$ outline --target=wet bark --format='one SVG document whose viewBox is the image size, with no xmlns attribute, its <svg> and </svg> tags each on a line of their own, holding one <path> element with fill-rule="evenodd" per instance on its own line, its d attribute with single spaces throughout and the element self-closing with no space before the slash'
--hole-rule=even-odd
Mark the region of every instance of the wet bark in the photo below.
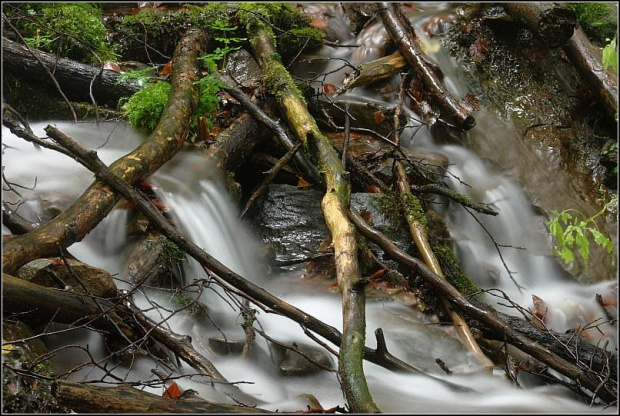
<svg viewBox="0 0 620 416">
<path fill-rule="evenodd" d="M 446 90 L 421 48 L 413 28 L 407 19 L 399 12 L 397 4 L 383 2 L 378 4 L 379 13 L 388 32 L 413 70 L 416 76 L 421 80 L 432 99 L 441 110 L 442 116 L 450 118 L 453 123 L 464 130 L 468 130 L 474 127 L 476 122 L 465 107 Z"/>
<path fill-rule="evenodd" d="M 353 412 L 380 412 L 370 394 L 362 366 L 365 343 L 365 285 L 362 281 L 357 256 L 357 247 L 354 230 L 346 215 L 350 200 L 350 184 L 343 166 L 330 142 L 320 131 L 314 119 L 309 113 L 304 100 L 277 55 L 271 31 L 257 24 L 249 24 L 248 30 L 255 55 L 264 73 L 269 75 L 263 79 L 266 86 L 278 99 L 278 103 L 288 122 L 300 141 L 308 148 L 316 164 L 324 174 L 324 180 L 327 190 L 322 202 L 322 208 L 334 245 L 337 278 L 343 305 L 343 332 L 339 358 L 339 369 L 340 381 L 348 404 Z"/>
<path fill-rule="evenodd" d="M 581 28 L 578 24 L 573 35 L 563 48 L 565 52 L 584 80 L 592 92 L 606 111 L 609 116 L 615 119 L 618 111 L 618 100 L 617 77 L 604 70 L 602 64 L 602 58 L 600 50 L 591 43 Z"/>
<path fill-rule="evenodd" d="M 366 224 L 358 213 L 350 211 L 350 217 L 360 233 L 378 245 L 392 258 L 418 272 L 422 278 L 438 292 L 469 317 L 479 321 L 503 336 L 503 340 L 535 358 L 594 393 L 606 403 L 615 403 L 617 399 L 617 388 L 614 381 L 611 377 L 606 379 L 604 375 L 594 373 L 585 365 L 580 362 L 569 361 L 550 351 L 546 346 L 532 340 L 513 329 L 511 325 L 504 321 L 483 305 L 472 303 L 450 284 L 435 273 L 422 262 L 400 249 L 385 236 Z"/>
<path fill-rule="evenodd" d="M 158 126 L 148 139 L 135 150 L 111 165 L 112 171 L 124 180 L 131 183 L 141 180 L 154 172 L 183 146 L 186 136 L 190 118 L 198 102 L 198 89 L 193 83 L 198 79 L 195 70 L 201 49 L 203 35 L 199 32 L 191 30 L 179 43 L 173 61 L 172 93 Z M 10 274 L 27 262 L 35 258 L 58 255 L 59 246 L 66 247 L 83 239 L 112 209 L 120 197 L 106 184 L 96 181 L 78 199 L 74 204 L 50 222 L 24 235 L 11 240 L 4 245 L 3 258 L 3 269 Z"/>
<path fill-rule="evenodd" d="M 402 161 L 397 161 L 395 168 L 395 176 L 400 200 L 405 212 L 405 217 L 409 227 L 411 235 L 420 253 L 425 264 L 437 275 L 445 280 L 445 278 L 438 261 L 428 241 L 428 235 L 425 225 L 419 217 L 424 215 L 421 204 L 418 198 L 410 193 L 410 188 Z M 442 296 L 441 302 L 450 319 L 455 324 L 454 328 L 466 350 L 475 356 L 481 366 L 485 368 L 485 371 L 491 372 L 494 366 L 492 361 L 484 354 L 478 345 L 467 323 L 460 313 L 452 307 L 446 298 Z"/>
<path fill-rule="evenodd" d="M 93 95 L 99 104 L 104 104 L 116 106 L 121 97 L 130 96 L 140 90 L 139 83 L 132 81 L 124 81 L 119 83 L 118 80 L 121 74 L 112 70 L 108 70 L 77 62 L 66 58 L 62 58 L 37 50 L 32 49 L 34 53 L 52 73 L 70 100 L 91 102 L 90 87 L 92 80 L 96 78 L 93 84 Z M 36 82 L 41 82 L 54 88 L 54 86 L 47 72 L 25 46 L 3 37 L 3 69 L 26 77 Z"/>
<path fill-rule="evenodd" d="M 3 273 L 2 279 L 3 301 L 3 315 L 18 313 L 23 321 L 34 324 L 46 324 L 52 321 L 76 326 L 88 323 L 92 326 L 102 330 L 117 338 L 125 338 L 125 341 L 134 341 L 139 338 L 133 328 L 129 327 L 115 311 L 116 305 L 109 300 L 99 299 L 83 295 L 47 288 Z"/>
<path fill-rule="evenodd" d="M 351 90 L 356 87 L 367 85 L 390 78 L 399 73 L 408 63 L 400 52 L 396 52 L 392 54 L 370 62 L 360 64 L 357 68 L 358 72 L 352 74 L 345 79 L 343 83 L 343 91 Z"/>
<path fill-rule="evenodd" d="M 58 380 L 53 383 L 52 393 L 60 403 L 78 413 L 158 413 L 162 414 L 167 413 L 173 414 L 182 413 L 269 413 L 270 411 L 244 406 L 209 402 L 196 397 L 166 398 L 127 386 L 103 387 Z"/>
<path fill-rule="evenodd" d="M 556 3 L 537 3 L 519 2 L 517 3 L 502 3 L 504 9 L 515 19 L 522 23 L 541 40 L 541 44 L 549 48 L 554 48 L 564 45 L 573 35 L 577 21 L 574 11 Z"/>
</svg>

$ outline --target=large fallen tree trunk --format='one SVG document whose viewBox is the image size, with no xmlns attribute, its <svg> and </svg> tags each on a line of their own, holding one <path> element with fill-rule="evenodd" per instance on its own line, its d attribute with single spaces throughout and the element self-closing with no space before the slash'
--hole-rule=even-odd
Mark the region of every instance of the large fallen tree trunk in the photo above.
<svg viewBox="0 0 620 416">
<path fill-rule="evenodd" d="M 380 412 L 371 396 L 363 371 L 363 359 L 365 343 L 365 283 L 362 281 L 357 256 L 357 246 L 354 229 L 346 216 L 350 199 L 350 183 L 336 152 L 327 138 L 320 131 L 314 119 L 309 113 L 304 100 L 287 70 L 283 66 L 275 48 L 273 31 L 271 27 L 252 14 L 246 16 L 246 24 L 255 55 L 264 73 L 263 81 L 268 91 L 275 95 L 279 105 L 293 131 L 309 151 L 320 171 L 324 171 L 324 179 L 327 191 L 322 201 L 322 208 L 327 225 L 331 232 L 335 255 L 337 280 L 342 299 L 343 317 L 343 333 L 339 356 L 339 371 L 340 381 L 348 404 L 352 412 Z"/>
<path fill-rule="evenodd" d="M 127 81 L 119 82 L 120 73 L 111 70 L 103 69 L 71 60 L 66 58 L 62 58 L 37 50 L 30 51 L 24 46 L 3 36 L 3 69 L 28 78 L 36 82 L 45 84 L 53 87 L 53 82 L 37 58 L 52 72 L 68 98 L 74 101 L 91 101 L 91 82 L 95 79 L 92 88 L 92 94 L 99 104 L 107 104 L 115 107 L 121 97 L 130 96 L 140 90 L 140 85 L 134 81 Z"/>
<path fill-rule="evenodd" d="M 174 155 L 184 144 L 190 119 L 198 101 L 198 88 L 193 84 L 197 79 L 196 71 L 197 59 L 202 49 L 203 36 L 199 31 L 191 30 L 181 41 L 177 47 L 173 60 L 172 94 L 156 129 L 147 140 L 131 153 L 115 162 L 111 167 L 114 173 L 130 183 L 141 180 L 154 172 Z M 6 272 L 12 273 L 28 261 L 41 257 L 58 255 L 59 247 L 66 247 L 83 239 L 112 209 L 121 197 L 104 183 L 95 182 L 67 209 L 52 221 L 24 235 L 7 242 L 3 250 L 3 267 Z"/>
<path fill-rule="evenodd" d="M 465 130 L 469 130 L 475 126 L 476 122 L 467 109 L 447 91 L 438 77 L 421 48 L 413 28 L 406 17 L 398 10 L 398 4 L 382 2 L 378 3 L 379 13 L 388 32 L 413 70 L 415 75 L 421 80 L 432 99 L 441 110 L 443 117 L 447 117 L 459 127 Z"/>
<path fill-rule="evenodd" d="M 162 397 L 127 386 L 104 387 L 81 384 L 58 380 L 52 384 L 52 393 L 60 403 L 78 413 L 145 413 L 149 414 L 206 413 L 272 413 L 266 410 L 245 406 L 209 402 L 196 397 L 167 398 Z"/>
<path fill-rule="evenodd" d="M 617 77 L 603 69 L 600 50 L 591 43 L 579 25 L 578 24 L 573 35 L 563 48 L 567 55 L 599 102 L 610 116 L 615 119 L 617 118 L 618 102 Z"/>
<path fill-rule="evenodd" d="M 464 313 L 470 317 L 479 321 L 503 336 L 503 340 L 535 358 L 587 389 L 605 402 L 611 404 L 617 402 L 617 388 L 615 384 L 615 377 L 610 377 L 603 374 L 594 373 L 580 361 L 576 362 L 566 360 L 557 354 L 553 353 L 546 347 L 516 331 L 508 324 L 491 311 L 479 305 L 474 305 L 449 283 L 436 274 L 421 261 L 407 254 L 382 234 L 368 225 L 358 213 L 350 211 L 349 215 L 359 232 L 382 248 L 391 258 L 417 271 L 423 279 L 437 291 L 439 295 L 443 296 Z"/>
</svg>

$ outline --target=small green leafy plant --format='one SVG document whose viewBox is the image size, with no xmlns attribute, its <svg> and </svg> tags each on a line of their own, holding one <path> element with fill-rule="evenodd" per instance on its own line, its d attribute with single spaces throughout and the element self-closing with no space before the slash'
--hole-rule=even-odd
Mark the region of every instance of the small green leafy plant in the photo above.
<svg viewBox="0 0 620 416">
<path fill-rule="evenodd" d="M 613 72 L 617 74 L 618 70 L 618 57 L 616 41 L 616 36 L 603 48 L 602 55 L 602 59 L 603 69 L 608 70 L 606 69 L 611 68 Z"/>
<path fill-rule="evenodd" d="M 156 67 L 147 67 L 142 69 L 134 71 L 126 72 L 121 73 L 116 83 L 118 84 L 122 82 L 131 81 L 131 80 L 135 81 L 142 86 L 146 85 L 149 81 L 150 77 L 154 75 L 153 73 L 156 69 Z"/>
<path fill-rule="evenodd" d="M 549 222 L 549 229 L 551 234 L 556 241 L 555 250 L 556 254 L 568 265 L 575 260 L 574 249 L 577 248 L 580 255 L 586 265 L 588 264 L 590 252 L 590 237 L 598 245 L 604 248 L 608 254 L 612 256 L 612 264 L 616 264 L 613 256 L 614 248 L 612 240 L 599 231 L 595 221 L 596 218 L 604 214 L 612 205 L 617 203 L 618 198 L 616 197 L 605 204 L 602 210 L 590 217 L 584 219 L 585 215 L 580 211 L 573 209 L 569 209 L 565 210 L 560 213 L 556 210 L 552 211 L 553 218 Z"/>
</svg>

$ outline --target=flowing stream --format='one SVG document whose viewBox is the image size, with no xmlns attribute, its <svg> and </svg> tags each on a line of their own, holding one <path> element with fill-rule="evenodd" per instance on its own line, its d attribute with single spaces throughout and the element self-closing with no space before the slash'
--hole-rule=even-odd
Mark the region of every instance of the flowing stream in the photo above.
<svg viewBox="0 0 620 416">
<path fill-rule="evenodd" d="M 496 217 L 473 214 L 446 200 L 436 208 L 448 225 L 464 270 L 482 287 L 500 289 L 517 302 L 530 308 L 533 294 L 543 299 L 549 308 L 548 326 L 561 332 L 604 316 L 593 296 L 609 292 L 610 281 L 588 286 L 577 284 L 566 274 L 551 254 L 550 240 L 528 197 L 513 180 L 491 167 L 465 146 L 436 144 L 424 130 L 409 139 L 406 145 L 437 151 L 449 156 L 450 164 L 449 186 L 479 201 L 493 203 L 501 214 Z M 548 385 L 523 375 L 519 380 L 524 389 L 519 389 L 507 381 L 501 368 L 492 375 L 481 374 L 449 330 L 437 328 L 398 302 L 368 301 L 367 345 L 375 348 L 374 330 L 382 327 L 390 353 L 430 373 L 475 390 L 471 393 L 456 392 L 425 376 L 397 374 L 370 363 L 363 365 L 373 397 L 381 411 L 399 413 L 524 413 L 535 412 L 568 413 L 600 412 L 575 399 L 565 387 Z M 185 235 L 231 269 L 306 312 L 342 331 L 340 298 L 337 293 L 318 294 L 315 287 L 280 276 L 269 276 L 255 254 L 259 242 L 237 219 L 237 205 L 230 200 L 219 176 L 197 154 L 181 153 L 149 179 Z M 233 340 L 244 339 L 240 299 L 209 283 L 200 297 L 209 317 L 200 321 L 180 312 L 167 321 L 173 331 L 191 335 L 195 347 L 213 362 L 220 372 L 263 408 L 284 411 L 304 410 L 311 394 L 326 408 L 345 404 L 335 372 L 322 371 L 304 376 L 283 376 L 271 365 L 272 350 L 265 339 L 259 335 L 249 359 L 214 354 L 208 338 L 224 336 Z M 92 182 L 94 176 L 68 157 L 46 150 L 35 150 L 32 145 L 14 137 L 3 126 L 4 168 L 8 181 L 25 186 L 37 185 L 33 190 L 17 189 L 27 201 L 18 212 L 31 221 L 41 222 L 37 215 L 51 204 L 63 210 Z M 126 279 L 123 263 L 131 245 L 124 235 L 128 211 L 120 205 L 83 241 L 68 248 L 79 259 Z M 98 148 L 99 156 L 108 164 L 135 148 L 143 137 L 120 123 L 57 123 L 58 128 L 90 148 Z M 375 47 L 385 30 L 377 23 L 363 31 L 356 39 L 342 32 L 342 39 L 363 45 L 355 51 L 327 48 L 322 53 L 349 59 L 355 65 L 377 57 Z M 259 311 L 257 319 L 265 333 L 282 343 L 315 346 L 299 326 L 285 318 Z M 156 320 L 171 314 L 170 292 L 148 288 L 134 299 L 143 308 L 160 305 L 147 313 Z M 181 389 L 194 389 L 203 398 L 219 402 L 234 403 L 221 386 L 212 386 L 204 376 L 177 380 Z M 118 366 L 113 372 L 127 381 L 154 380 L 151 369 L 160 365 L 142 357 L 131 364 Z M 458 74 L 458 66 L 442 49 L 431 55 L 446 73 L 448 87 L 460 97 L 467 91 Z M 488 132 L 480 130 L 499 121 L 483 109 L 475 115 L 479 125 L 468 134 L 470 140 L 484 140 Z M 76 331 L 71 342 L 90 345 L 95 358 L 105 355 L 97 334 Z M 616 329 L 606 324 L 591 332 L 593 343 L 598 339 L 609 340 L 609 348 L 616 349 Z M 183 262 L 185 283 L 208 278 L 197 264 L 189 258 Z M 67 370 L 86 358 L 71 351 L 57 355 L 56 365 Z M 99 369 L 86 368 L 71 375 L 73 380 L 93 380 L 103 375 Z M 424 19 L 448 6 L 433 4 L 413 22 L 420 35 Z M 455 374 L 446 377 L 434 360 L 440 357 Z M 513 315 L 515 310 L 503 307 L 491 295 L 485 300 Z M 33 124 L 34 133 L 42 137 L 46 122 Z M 181 362 L 174 371 L 183 375 L 193 371 Z M 329 81 L 338 86 L 345 74 L 334 73 Z M 48 339 L 50 346 L 67 343 L 66 334 L 63 339 Z M 4 191 L 4 201 L 16 202 L 15 194 Z M 161 395 L 161 386 L 146 389 Z M 502 245 L 499 252 L 489 234 Z M 354 94 L 372 94 L 364 88 Z M 119 288 L 128 288 L 120 279 Z M 337 360 L 330 356 L 335 369 Z"/>
</svg>

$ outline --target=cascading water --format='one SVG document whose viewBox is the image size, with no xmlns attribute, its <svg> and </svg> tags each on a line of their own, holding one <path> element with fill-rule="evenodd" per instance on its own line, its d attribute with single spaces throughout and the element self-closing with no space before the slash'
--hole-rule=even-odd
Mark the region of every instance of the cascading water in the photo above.
<svg viewBox="0 0 620 416">
<path fill-rule="evenodd" d="M 472 188 L 455 179 L 448 185 L 478 201 L 493 203 L 501 214 L 496 219 L 476 214 L 478 219 L 498 242 L 516 248 L 501 248 L 501 259 L 493 242 L 475 219 L 461 207 L 444 201 L 438 209 L 448 224 L 464 269 L 482 286 L 502 289 L 520 304 L 530 305 L 532 293 L 539 296 L 550 306 L 550 325 L 560 332 L 575 324 L 565 317 L 575 305 L 592 309 L 591 314 L 601 315 L 592 297 L 602 288 L 572 284 L 550 254 L 548 238 L 536 224 L 540 222 L 523 191 L 512 181 L 490 169 L 471 151 L 459 146 L 435 144 L 427 131 L 415 135 L 408 144 L 438 151 L 450 157 L 451 173 Z M 405 413 L 501 413 L 524 412 L 583 413 L 593 409 L 570 397 L 567 390 L 558 386 L 523 385 L 526 389 L 518 390 L 504 378 L 502 369 L 491 375 L 477 373 L 469 357 L 448 330 L 437 328 L 413 314 L 409 308 L 396 302 L 369 301 L 367 307 L 367 346 L 375 348 L 374 329 L 382 328 L 392 354 L 436 376 L 473 389 L 471 393 L 456 392 L 427 376 L 396 374 L 366 361 L 364 368 L 374 400 L 384 412 Z M 233 270 L 297 307 L 342 331 L 340 297 L 335 293 L 316 294 L 316 287 L 299 280 L 291 281 L 286 275 L 269 276 L 256 256 L 254 237 L 237 219 L 237 210 L 214 169 L 193 153 L 180 153 L 149 179 L 178 226 L 188 238 Z M 213 284 L 207 284 L 200 300 L 207 310 L 208 319 L 200 321 L 185 313 L 174 314 L 166 323 L 176 332 L 190 335 L 196 349 L 212 361 L 227 380 L 241 383 L 236 386 L 246 394 L 241 401 L 267 409 L 286 411 L 305 410 L 307 404 L 302 395 L 312 394 L 326 408 L 345 404 L 336 374 L 327 371 L 301 376 L 283 376 L 271 364 L 273 348 L 259 335 L 249 359 L 215 354 L 209 343 L 209 337 L 225 337 L 231 340 L 243 340 L 241 300 Z M 34 183 L 34 175 L 39 177 L 34 191 L 20 190 L 25 199 L 32 200 L 18 211 L 30 220 L 40 222 L 35 214 L 50 200 L 63 209 L 89 185 L 93 177 L 74 161 L 48 150 L 35 150 L 3 128 L 3 144 L 8 145 L 3 163 L 10 182 L 26 185 Z M 127 278 L 123 263 L 128 246 L 123 239 L 128 210 L 118 206 L 83 242 L 74 245 L 68 250 L 81 260 Z M 102 146 L 98 154 L 107 164 L 135 148 L 140 136 L 121 124 L 110 136 L 111 125 L 57 123 L 60 129 L 91 148 Z M 259 311 L 256 316 L 262 330 L 273 339 L 289 344 L 313 345 L 300 326 L 283 317 Z M 159 321 L 174 309 L 169 292 L 158 289 L 145 289 L 133 299 L 154 319 Z M 194 389 L 203 399 L 234 404 L 225 388 L 210 385 L 207 376 L 178 379 L 181 389 Z M 354 58 L 349 50 L 337 52 L 355 65 L 377 56 L 363 48 L 385 34 L 380 24 L 373 24 L 363 31 L 357 39 L 360 45 Z M 140 358 L 130 365 L 117 367 L 113 373 L 128 381 L 149 380 L 156 378 L 150 371 L 160 365 L 148 359 Z M 196 262 L 187 258 L 183 263 L 185 283 L 209 278 Z M 94 357 L 104 357 L 98 335 L 79 333 L 75 342 L 91 345 Z M 74 380 L 91 380 L 102 376 L 101 370 L 90 368 L 71 374 Z M 67 352 L 58 356 L 55 363 L 66 370 L 81 360 Z M 439 357 L 456 373 L 447 378 L 434 362 Z M 433 55 L 444 69 L 455 66 L 446 54 Z M 448 74 L 449 87 L 454 94 L 462 96 L 457 78 Z M 442 6 L 434 5 L 414 24 L 418 30 L 424 18 Z M 179 375 L 193 372 L 188 366 L 181 364 L 173 371 Z M 524 290 L 520 293 L 508 274 L 503 261 Z M 611 343 L 615 346 L 614 328 L 604 328 Z M 332 75 L 331 83 L 339 85 L 345 74 Z M 43 135 L 42 128 L 48 123 L 36 123 L 35 134 Z M 161 394 L 161 388 L 149 388 L 154 393 Z M 482 117 L 492 117 L 489 113 L 480 112 Z"/>
</svg>

